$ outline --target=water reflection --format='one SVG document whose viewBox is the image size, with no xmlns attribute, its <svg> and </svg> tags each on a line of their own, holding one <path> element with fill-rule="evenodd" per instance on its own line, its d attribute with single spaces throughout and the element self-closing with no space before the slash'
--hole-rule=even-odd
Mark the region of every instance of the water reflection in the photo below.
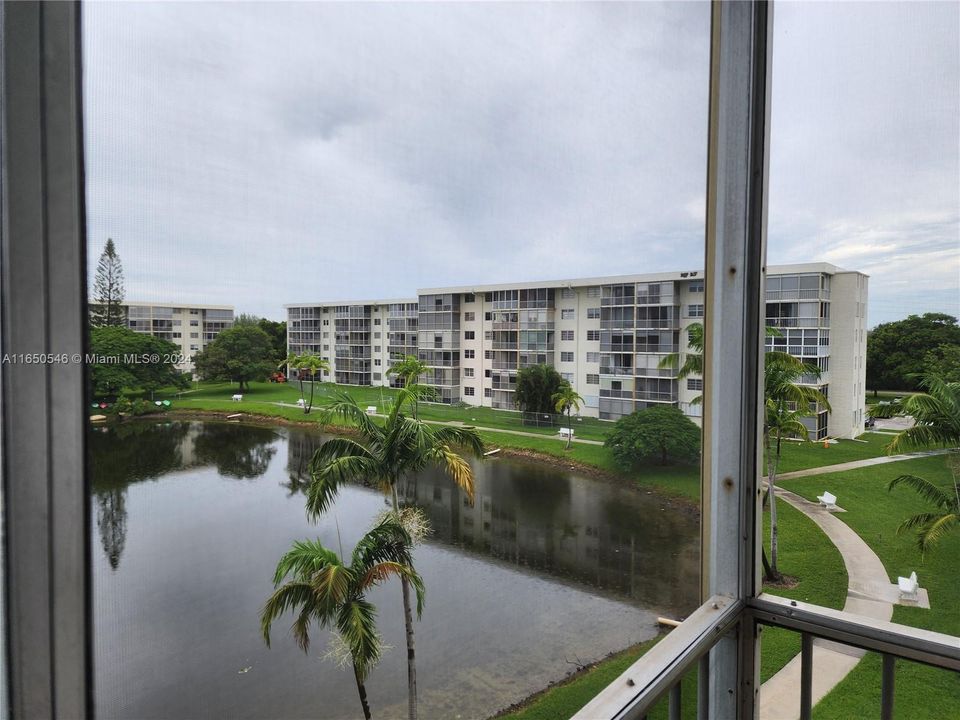
<svg viewBox="0 0 960 720">
<path fill-rule="evenodd" d="M 279 436 L 273 429 L 253 426 L 175 422 L 126 422 L 110 428 L 98 426 L 90 435 L 89 443 L 96 522 L 103 550 L 112 569 L 117 570 L 126 543 L 127 521 L 126 496 L 130 484 L 159 478 L 171 472 L 214 465 L 221 476 L 239 479 L 251 479 L 261 476 L 267 469 L 278 448 L 273 445 Z"/>
<path fill-rule="evenodd" d="M 403 503 L 416 505 L 427 511 L 433 530 L 432 540 L 579 583 L 652 606 L 691 608 L 695 606 L 699 555 L 695 519 L 679 508 L 667 506 L 662 498 L 593 478 L 584 477 L 526 461 L 496 459 L 473 463 L 475 475 L 475 502 L 471 505 L 468 497 L 445 475 L 432 469 L 401 482 L 397 488 Z M 308 462 L 324 438 L 305 432 L 291 432 L 288 447 L 289 493 L 305 492 L 309 479 Z"/>
</svg>

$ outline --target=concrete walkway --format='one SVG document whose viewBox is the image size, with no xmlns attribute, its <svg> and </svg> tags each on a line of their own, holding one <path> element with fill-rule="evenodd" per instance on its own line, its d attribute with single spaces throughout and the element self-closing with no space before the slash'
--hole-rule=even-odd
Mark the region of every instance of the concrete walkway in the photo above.
<svg viewBox="0 0 960 720">
<path fill-rule="evenodd" d="M 893 606 L 884 590 L 891 582 L 880 559 L 857 533 L 826 509 L 778 486 L 777 495 L 814 521 L 838 549 L 843 559 L 848 576 L 848 591 L 844 611 L 887 622 L 892 618 Z M 798 720 L 800 716 L 800 687 L 801 659 L 799 654 L 762 685 L 760 691 L 760 720 Z M 813 646 L 812 700 L 814 705 L 846 677 L 864 655 L 864 651 L 815 638 Z M 813 476 L 949 453 L 951 450 L 933 450 L 861 460 L 781 474 L 778 480 Z"/>
<path fill-rule="evenodd" d="M 545 434 L 499 428 L 478 426 L 472 424 L 469 426 L 479 431 L 503 433 L 519 436 L 542 439 L 555 440 L 566 442 L 566 439 L 553 434 Z M 452 421 L 424 420 L 424 424 L 445 425 L 457 427 L 462 427 L 468 424 L 461 421 Z M 599 446 L 605 445 L 603 441 L 592 440 L 574 437 L 571 442 Z M 272 402 L 271 404 L 284 407 L 296 408 L 300 408 L 300 405 L 282 402 Z M 373 417 L 385 417 L 387 416 L 376 412 Z"/>
<path fill-rule="evenodd" d="M 945 449 L 937 449 L 939 450 L 921 451 L 911 453 L 888 456 L 883 456 L 819 467 L 778 474 L 776 479 L 779 481 L 844 471 L 925 457 L 943 455 L 953 451 Z"/>
</svg>

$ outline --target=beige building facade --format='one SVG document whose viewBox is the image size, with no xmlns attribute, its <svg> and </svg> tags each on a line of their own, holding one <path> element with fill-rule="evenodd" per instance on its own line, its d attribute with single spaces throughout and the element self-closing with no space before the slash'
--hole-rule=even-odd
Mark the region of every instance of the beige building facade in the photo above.
<svg viewBox="0 0 960 720">
<path fill-rule="evenodd" d="M 127 326 L 134 331 L 152 335 L 170 342 L 177 346 L 182 359 L 176 367 L 185 372 L 192 372 L 194 368 L 192 359 L 195 354 L 203 349 L 216 338 L 220 331 L 234 325 L 234 306 L 216 305 L 204 305 L 180 306 L 140 302 L 129 302 L 124 304 Z"/>
</svg>

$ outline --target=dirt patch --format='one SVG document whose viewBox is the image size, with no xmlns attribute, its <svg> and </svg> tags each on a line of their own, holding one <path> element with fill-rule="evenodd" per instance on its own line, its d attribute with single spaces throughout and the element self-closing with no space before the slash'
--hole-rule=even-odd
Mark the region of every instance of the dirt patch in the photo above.
<svg viewBox="0 0 960 720">
<path fill-rule="evenodd" d="M 763 580 L 763 586 L 764 590 L 788 590 L 796 588 L 799 583 L 799 579 L 797 577 L 783 574 L 778 581 Z"/>
</svg>

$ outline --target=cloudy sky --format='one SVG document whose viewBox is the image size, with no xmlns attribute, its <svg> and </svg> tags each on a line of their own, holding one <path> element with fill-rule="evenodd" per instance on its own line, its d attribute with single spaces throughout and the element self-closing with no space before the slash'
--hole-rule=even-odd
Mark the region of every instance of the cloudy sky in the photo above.
<svg viewBox="0 0 960 720">
<path fill-rule="evenodd" d="M 284 302 L 409 296 L 421 287 L 699 268 L 702 264 L 710 7 L 702 3 L 537 4 L 85 3 L 84 26 L 89 239 L 91 268 L 110 236 L 122 255 L 128 299 L 231 304 L 241 311 L 282 319 Z M 769 258 L 770 263 L 825 261 L 871 274 L 870 325 L 933 309 L 960 315 L 960 5 L 910 3 L 776 4 Z"/>
</svg>

